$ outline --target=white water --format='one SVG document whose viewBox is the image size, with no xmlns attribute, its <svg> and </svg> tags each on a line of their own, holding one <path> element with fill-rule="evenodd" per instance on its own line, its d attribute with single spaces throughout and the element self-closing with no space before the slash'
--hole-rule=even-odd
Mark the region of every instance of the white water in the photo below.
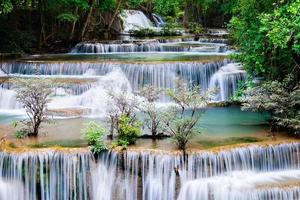
<svg viewBox="0 0 300 200">
<path fill-rule="evenodd" d="M 1 64 L 5 71 L 9 72 L 11 76 L 17 76 L 29 78 L 34 78 L 37 70 L 42 78 L 56 78 L 69 81 L 68 83 L 54 91 L 54 96 L 49 106 L 50 109 L 84 109 L 89 116 L 102 117 L 109 108 L 109 104 L 107 93 L 108 88 L 115 91 L 120 91 L 122 86 L 126 86 L 130 92 L 135 93 L 146 85 L 150 84 L 157 88 L 175 88 L 175 79 L 178 76 L 185 80 L 190 84 L 201 86 L 204 91 L 217 86 L 219 90 L 213 101 L 223 101 L 228 99 L 236 91 L 238 82 L 245 79 L 245 73 L 237 64 L 232 64 L 228 59 L 218 61 L 194 61 L 182 62 L 178 61 L 148 62 L 137 62 L 137 63 L 105 61 L 61 61 L 22 62 L 22 61 Z M 209 40 L 204 43 L 196 41 L 192 38 L 179 38 L 168 40 L 155 40 L 126 43 L 111 43 L 107 44 L 99 43 L 80 43 L 73 49 L 72 53 L 93 53 L 110 54 L 111 58 L 114 58 L 114 52 L 120 52 L 163 51 L 165 56 L 171 58 L 185 54 L 179 53 L 174 55 L 165 51 L 188 52 L 187 55 L 198 56 L 227 55 L 228 46 L 224 44 L 214 43 L 219 41 Z M 12 91 L 13 86 L 4 84 L 0 91 L 0 111 L 16 111 L 21 109 L 21 105 L 16 101 L 14 92 Z M 159 102 L 169 103 L 169 99 L 163 95 Z M 124 57 L 122 53 L 117 55 Z M 139 16 L 142 12 L 137 12 Z M 142 53 L 147 55 L 152 53 Z M 94 55 L 97 56 L 106 56 L 104 55 Z"/>
<path fill-rule="evenodd" d="M 124 33 L 128 33 L 131 30 L 133 30 L 141 28 L 153 28 L 155 27 L 152 22 L 148 19 L 142 11 L 136 10 L 123 10 L 123 11 L 120 16 L 123 20 L 123 29 Z"/>
<path fill-rule="evenodd" d="M 109 101 L 109 97 L 107 93 L 109 91 L 114 91 L 115 94 L 121 92 L 123 87 L 127 88 L 131 95 L 131 87 L 129 82 L 125 75 L 118 68 L 109 73 L 105 76 L 99 77 L 98 82 L 93 85 L 90 89 L 83 93 L 79 95 L 73 95 L 58 97 L 53 98 L 49 105 L 49 109 L 80 108 L 86 109 L 90 111 L 89 115 L 91 116 L 104 117 L 107 111 L 111 107 L 107 106 Z"/>
<path fill-rule="evenodd" d="M 196 41 L 184 42 L 167 42 L 152 41 L 150 42 L 146 42 L 124 43 L 118 44 L 110 43 L 112 44 L 100 43 L 80 43 L 75 46 L 71 51 L 71 53 L 102 53 L 131 52 L 207 52 L 224 53 L 229 49 L 225 44 L 217 43 L 204 43 Z"/>
<path fill-rule="evenodd" d="M 226 100 L 236 90 L 238 81 L 243 80 L 244 76 L 240 68 L 236 65 L 231 63 L 227 60 L 222 61 L 209 63 L 193 62 L 188 62 L 138 63 L 117 63 L 105 62 L 101 63 L 87 62 L 61 62 L 37 63 L 33 62 L 15 63 L 4 63 L 2 66 L 14 76 L 31 77 L 35 77 L 36 68 L 40 68 L 41 73 L 43 77 L 52 78 L 69 79 L 93 79 L 97 82 L 72 84 L 69 83 L 64 86 L 65 92 L 60 88 L 55 90 L 56 96 L 52 98 L 49 108 L 54 109 L 75 108 L 86 109 L 90 115 L 101 117 L 109 107 L 108 104 L 107 90 L 110 89 L 116 92 L 121 90 L 124 85 L 130 93 L 137 91 L 147 84 L 153 85 L 157 88 L 175 88 L 175 80 L 178 75 L 189 83 L 199 85 L 205 90 L 214 86 L 220 87 L 219 93 L 214 100 Z M 0 91 L 0 110 L 16 110 L 21 108 L 21 105 L 16 101 L 14 93 L 11 89 L 12 86 L 4 86 Z M 162 102 L 168 102 L 168 98 L 162 98 Z M 228 69 L 223 73 L 224 69 Z M 4 88 L 10 88 L 9 90 Z"/>
<path fill-rule="evenodd" d="M 182 155 L 165 152 L 138 151 L 129 151 L 123 153 L 103 152 L 96 162 L 88 152 L 58 152 L 47 149 L 45 151 L 12 153 L 0 152 L 0 194 L 6 198 L 11 188 L 15 189 L 8 199 L 35 200 L 111 200 L 118 199 L 127 200 L 173 200 L 178 199 L 199 200 L 236 200 L 240 199 L 253 200 L 292 200 L 299 199 L 299 187 L 280 188 L 277 184 L 299 182 L 300 178 L 300 143 L 260 147 L 254 146 L 223 151 L 216 153 L 206 152 L 189 154 L 185 163 Z M 179 175 L 175 173 L 174 168 L 178 169 Z"/>
<path fill-rule="evenodd" d="M 246 79 L 246 71 L 244 70 L 243 69 L 241 65 L 237 63 L 231 63 L 222 67 L 211 77 L 209 85 L 209 88 L 219 88 L 219 93 L 214 97 L 217 101 L 218 100 L 224 101 L 230 98 L 238 88 L 238 83 Z"/>
<path fill-rule="evenodd" d="M 163 18 L 160 16 L 156 14 L 153 14 L 153 17 L 155 21 L 155 23 L 157 27 L 161 27 L 165 25 L 166 24 Z"/>
<path fill-rule="evenodd" d="M 278 187 L 271 188 L 259 189 L 258 186 L 264 186 L 268 187 L 268 185 L 273 184 L 278 184 L 286 182 L 300 181 L 300 170 L 288 170 L 284 171 L 280 171 L 261 173 L 256 172 L 252 171 L 237 171 L 226 174 L 222 176 L 219 176 L 202 179 L 198 179 L 190 181 L 184 183 L 179 193 L 178 200 L 224 200 L 256 200 L 271 199 L 271 197 L 282 196 L 282 199 L 295 199 L 300 198 L 300 188 L 291 189 L 287 188 L 286 190 L 277 188 Z M 266 193 L 270 193 L 266 196 L 269 198 L 262 198 Z"/>
</svg>

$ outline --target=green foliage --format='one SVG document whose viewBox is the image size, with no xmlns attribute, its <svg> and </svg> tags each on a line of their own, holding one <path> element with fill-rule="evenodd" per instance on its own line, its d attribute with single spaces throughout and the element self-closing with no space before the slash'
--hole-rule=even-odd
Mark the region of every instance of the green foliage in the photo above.
<svg viewBox="0 0 300 200">
<path fill-rule="evenodd" d="M 4 15 L 12 11 L 13 10 L 13 6 L 11 0 L 1 0 L 0 5 L 0 15 Z"/>
<path fill-rule="evenodd" d="M 300 82 L 297 83 L 293 76 L 290 75 L 281 82 L 277 81 L 267 81 L 260 85 L 247 90 L 247 102 L 243 104 L 243 109 L 247 110 L 258 111 L 269 111 L 272 116 L 272 120 L 271 124 L 273 129 L 277 127 L 286 129 L 294 133 L 299 135 L 300 133 Z"/>
<path fill-rule="evenodd" d="M 27 131 L 22 129 L 23 130 L 17 130 L 15 133 L 15 137 L 18 139 L 23 139 L 28 135 Z"/>
<path fill-rule="evenodd" d="M 192 22 L 193 23 L 189 23 L 188 28 L 189 33 L 196 34 L 194 35 L 199 35 L 203 33 L 204 31 L 204 30 L 201 24 L 196 23 Z"/>
<path fill-rule="evenodd" d="M 107 149 L 104 140 L 106 130 L 100 125 L 97 123 L 93 121 L 92 121 L 88 123 L 85 128 L 81 131 L 88 143 L 91 147 L 91 151 L 95 154 Z"/>
<path fill-rule="evenodd" d="M 255 83 L 252 77 L 247 77 L 247 79 L 243 81 L 240 81 L 239 80 L 237 89 L 231 98 L 231 101 L 235 101 L 240 102 L 246 101 L 245 100 L 247 94 L 247 90 L 251 88 L 255 87 Z"/>
<path fill-rule="evenodd" d="M 117 2 L 116 0 L 98 0 L 98 8 L 99 8 L 101 12 L 110 11 L 114 10 L 116 8 Z"/>
<path fill-rule="evenodd" d="M 75 15 L 71 13 L 63 13 L 59 15 L 58 15 L 57 19 L 63 22 L 72 22 L 77 21 L 79 16 L 77 15 Z"/>
<path fill-rule="evenodd" d="M 183 0 L 153 0 L 153 8 L 154 12 L 165 16 L 176 16 L 181 11 L 183 3 Z"/>
<path fill-rule="evenodd" d="M 141 134 L 141 123 L 135 119 L 131 117 L 127 117 L 126 115 L 122 115 L 120 118 L 118 126 L 118 134 L 117 141 L 118 145 L 123 146 L 131 145 L 136 143 L 136 141 Z"/>
<path fill-rule="evenodd" d="M 270 0 L 261 0 L 257 1 L 251 0 L 240 0 L 233 11 L 234 16 L 231 21 L 229 26 L 232 38 L 235 43 L 239 48 L 241 52 L 237 57 L 242 62 L 249 73 L 255 76 L 262 76 L 272 80 L 277 79 L 281 80 L 288 74 L 292 72 L 299 61 L 298 54 L 299 47 L 298 38 L 299 38 L 300 16 L 298 11 L 300 10 L 300 5 L 299 1 L 287 2 L 283 2 L 276 4 Z"/>
</svg>

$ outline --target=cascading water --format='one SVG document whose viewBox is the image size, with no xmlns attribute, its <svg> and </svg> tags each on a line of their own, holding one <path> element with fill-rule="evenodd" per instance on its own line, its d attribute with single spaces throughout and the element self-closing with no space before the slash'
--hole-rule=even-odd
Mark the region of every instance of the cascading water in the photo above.
<svg viewBox="0 0 300 200">
<path fill-rule="evenodd" d="M 209 87 L 212 88 L 219 88 L 220 92 L 214 97 L 216 100 L 220 100 L 224 101 L 228 99 L 229 99 L 230 95 L 231 97 L 237 89 L 238 85 L 237 83 L 241 82 L 241 81 L 245 80 L 246 76 L 246 71 L 244 70 L 243 69 L 241 65 L 237 63 L 231 63 L 222 67 L 211 77 Z"/>
<path fill-rule="evenodd" d="M 0 152 L 0 170 L 1 178 L 7 185 L 0 189 L 5 189 L 18 185 L 18 188 L 24 188 L 16 190 L 11 194 L 19 200 L 26 200 L 39 199 L 43 200 L 74 199 L 82 200 L 89 199 L 88 182 L 90 162 L 92 162 L 92 158 L 90 154 L 86 152 L 80 153 L 60 153 L 50 150 L 43 152 L 12 153 Z M 4 193 L 5 195 L 5 191 L 1 190 L 0 195 Z"/>
<path fill-rule="evenodd" d="M 80 43 L 75 46 L 71 51 L 71 53 L 106 53 L 127 52 L 210 52 L 223 53 L 227 51 L 228 47 L 224 44 L 213 43 L 189 42 L 164 42 L 153 41 L 149 42 L 132 43 L 116 44 L 94 43 Z"/>
<path fill-rule="evenodd" d="M 123 11 L 120 15 L 121 19 L 123 19 L 123 30 L 126 34 L 127 33 L 132 30 L 134 30 L 140 28 L 153 28 L 155 27 L 152 22 L 148 19 L 142 11 L 136 10 L 123 10 Z"/>
<path fill-rule="evenodd" d="M 187 62 L 153 63 L 108 63 L 110 62 L 94 63 L 79 62 L 77 63 L 72 62 L 44 63 L 9 63 L 3 64 L 3 67 L 8 70 L 11 74 L 22 75 L 34 75 L 36 68 L 40 68 L 40 74 L 42 75 L 61 76 L 62 78 L 70 76 L 76 76 L 88 74 L 87 76 L 82 76 L 82 78 L 87 78 L 106 75 L 114 70 L 119 69 L 124 73 L 131 84 L 132 88 L 136 90 L 142 87 L 146 84 L 150 84 L 160 88 L 174 88 L 175 82 L 175 78 L 177 75 L 191 83 L 196 84 L 200 84 L 204 89 L 208 88 L 210 79 L 213 75 L 216 72 L 223 66 L 231 62 L 228 60 L 222 60 L 224 61 L 203 63 L 199 62 Z"/>
<path fill-rule="evenodd" d="M 177 76 L 181 77 L 191 84 L 201 85 L 204 90 L 208 90 L 212 78 L 222 67 L 227 65 L 231 61 L 223 60 L 224 61 L 206 63 L 196 62 L 173 62 L 151 63 L 122 63 L 104 62 L 100 63 L 88 62 L 53 62 L 45 63 L 27 62 L 3 63 L 2 67 L 12 75 L 16 76 L 33 77 L 38 68 L 42 77 L 65 79 L 68 83 L 64 88 L 71 91 L 69 93 L 65 93 L 60 90 L 56 90 L 57 95 L 49 105 L 50 109 L 77 108 L 82 108 L 90 110 L 96 115 L 104 115 L 107 102 L 106 93 L 107 89 L 111 89 L 118 91 L 125 84 L 131 91 L 137 91 L 147 84 L 151 84 L 157 88 L 175 88 L 175 80 Z M 0 89 L 0 109 L 18 109 L 22 107 L 15 99 L 13 90 Z M 222 85 L 219 96 L 223 98 L 221 94 L 226 93 L 228 97 L 234 90 L 236 82 L 232 81 L 228 87 L 234 87 L 228 93 L 225 86 Z M 69 79 L 78 81 L 88 79 L 95 79 L 93 83 L 86 83 L 70 84 Z M 221 98 L 215 100 L 222 100 Z"/>
<path fill-rule="evenodd" d="M 105 43 L 79 43 L 72 51 L 73 54 L 67 56 L 77 56 L 76 53 L 102 53 L 93 56 L 100 56 L 105 60 L 97 61 L 99 60 L 76 61 L 72 60 L 60 61 L 49 61 L 45 60 L 37 61 L 33 60 L 2 63 L 2 68 L 12 76 L 19 76 L 29 78 L 35 77 L 37 70 L 43 78 L 56 78 L 67 83 L 54 91 L 55 96 L 49 106 L 50 109 L 73 109 L 78 108 L 86 110 L 84 113 L 91 114 L 97 116 L 103 116 L 107 107 L 107 85 L 112 89 L 119 91 L 122 85 L 126 85 L 129 91 L 136 92 L 144 86 L 148 84 L 152 85 L 157 88 L 175 88 L 175 79 L 178 76 L 186 80 L 189 84 L 199 85 L 205 90 L 214 87 L 220 88 L 213 101 L 223 101 L 228 99 L 234 92 L 237 88 L 238 82 L 245 79 L 245 72 L 234 64 L 226 58 L 228 48 L 226 44 L 218 43 L 223 41 L 210 39 L 204 42 L 195 41 L 195 38 L 172 38 L 170 39 L 164 39 L 135 41 L 122 43 L 117 41 Z M 119 53 L 117 58 L 127 56 L 124 52 L 145 52 L 139 54 L 153 55 L 147 51 L 162 51 L 165 56 L 173 58 L 172 53 L 166 53 L 166 51 L 179 52 L 190 52 L 186 57 L 198 55 L 205 57 L 204 61 L 199 60 L 191 61 L 172 60 L 148 62 L 142 61 L 109 61 L 110 58 L 114 59 L 115 54 Z M 20 109 L 21 105 L 16 102 L 15 96 L 12 85 L 4 85 L 0 91 L 0 110 L 15 109 Z M 164 96 L 159 100 L 165 103 L 170 101 Z M 133 11 L 129 13 L 141 15 L 141 11 Z M 138 54 L 133 54 L 136 58 L 140 58 Z"/>
<path fill-rule="evenodd" d="M 21 188 L 12 192 L 12 198 L 24 200 L 38 199 L 45 200 L 67 200 L 71 199 L 88 200 L 108 200 L 112 199 L 135 200 L 139 199 L 148 200 L 181 200 L 185 199 L 198 200 L 215 200 L 219 199 L 230 200 L 244 199 L 249 200 L 273 199 L 284 200 L 294 200 L 299 198 L 300 188 L 292 185 L 300 181 L 300 143 L 292 143 L 272 146 L 254 146 L 234 149 L 217 153 L 209 152 L 196 152 L 188 154 L 185 160 L 181 154 L 156 151 L 137 151 L 129 150 L 124 153 L 112 152 L 104 152 L 99 155 L 96 162 L 87 150 L 74 150 L 67 152 L 54 151 L 48 149 L 44 151 L 16 153 L 0 152 L 0 179 L 1 183 L 0 194 L 5 197 L 12 187 Z M 283 188 L 279 184 L 291 184 L 291 187 Z"/>
<path fill-rule="evenodd" d="M 300 198 L 300 188 L 287 188 L 286 190 L 275 187 L 276 188 L 268 188 L 262 189 L 255 188 L 261 184 L 269 185 L 267 184 L 274 184 L 287 181 L 300 181 L 300 170 L 287 170 L 285 171 L 273 172 L 259 173 L 248 171 L 238 171 L 227 174 L 222 176 L 218 176 L 202 179 L 198 179 L 186 182 L 182 187 L 178 196 L 178 200 L 217 200 L 221 199 L 224 200 L 259 200 L 278 199 L 282 200 L 289 199 L 296 199 Z"/>
<path fill-rule="evenodd" d="M 166 23 L 162 17 L 156 14 L 152 14 L 156 25 L 158 27 L 163 27 Z"/>
</svg>

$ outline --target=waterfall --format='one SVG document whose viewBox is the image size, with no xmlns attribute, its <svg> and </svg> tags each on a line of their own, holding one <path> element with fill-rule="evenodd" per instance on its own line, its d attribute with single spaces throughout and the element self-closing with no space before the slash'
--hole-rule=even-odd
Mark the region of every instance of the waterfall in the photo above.
<svg viewBox="0 0 300 200">
<path fill-rule="evenodd" d="M 156 14 L 152 14 L 155 21 L 156 26 L 159 27 L 163 27 L 165 24 L 166 23 L 162 17 Z"/>
<path fill-rule="evenodd" d="M 299 187 L 293 188 L 279 188 L 280 184 L 285 183 L 289 184 L 300 180 L 300 143 L 290 143 L 271 146 L 252 146 L 216 152 L 197 152 L 189 153 L 185 163 L 181 154 L 149 150 L 141 151 L 128 150 L 124 152 L 102 152 L 96 161 L 87 150 L 71 150 L 63 151 L 50 149 L 13 153 L 15 152 L 0 152 L 0 196 L 6 197 L 12 188 L 20 188 L 12 193 L 11 199 L 29 200 L 33 199 L 50 200 L 90 200 L 105 200 L 114 199 L 135 200 L 139 199 L 152 200 L 200 199 L 216 200 L 223 196 L 225 200 L 235 200 L 239 199 L 254 200 L 268 199 L 273 198 L 283 200 L 293 200 L 299 198 Z M 243 198 L 239 197 L 242 191 Z"/>
<path fill-rule="evenodd" d="M 198 179 L 186 182 L 182 187 L 178 196 L 178 200 L 187 200 L 185 199 L 194 200 L 220 200 L 218 199 L 227 200 L 261 200 L 276 199 L 289 200 L 296 199 L 300 198 L 300 188 L 287 188 L 286 190 L 275 187 L 273 188 L 256 188 L 261 184 L 276 184 L 287 181 L 300 181 L 300 170 L 286 170 L 288 171 L 271 172 L 263 173 L 259 173 L 248 171 L 238 171 L 221 176 L 212 177 L 203 179 Z"/>
<path fill-rule="evenodd" d="M 204 44 L 200 42 L 190 42 L 190 43 L 178 41 L 177 43 L 173 42 L 164 42 L 152 41 L 150 42 L 130 43 L 116 44 L 94 43 L 80 43 L 75 46 L 71 51 L 71 53 L 104 53 L 127 52 L 207 52 L 224 53 L 229 49 L 225 44 L 209 43 Z"/>
<path fill-rule="evenodd" d="M 88 199 L 88 172 L 92 158 L 90 154 L 86 152 L 68 153 L 62 153 L 47 149 L 47 151 L 34 152 L 14 153 L 0 152 L 0 172 L 2 180 L 8 183 L 15 183 L 18 185 L 22 184 L 23 190 L 14 190 L 13 195 L 25 200 L 38 199 L 44 200 L 65 199 L 73 199 L 84 200 Z M 1 190 L 0 195 L 4 192 Z M 9 187 L 13 187 L 11 184 Z M 4 189 L 1 186 L 0 189 Z"/>
<path fill-rule="evenodd" d="M 208 29 L 208 34 L 212 36 L 225 36 L 229 34 L 225 29 Z"/>
<path fill-rule="evenodd" d="M 123 30 L 126 34 L 127 33 L 131 30 L 132 30 L 139 28 L 154 28 L 154 26 L 152 22 L 148 19 L 142 11 L 136 10 L 123 10 L 120 16 L 123 21 Z"/>
<path fill-rule="evenodd" d="M 25 75 L 31 75 L 35 74 L 36 69 L 39 69 L 41 75 L 56 75 L 63 76 L 61 75 L 75 76 L 89 74 L 85 78 L 89 78 L 90 75 L 95 76 L 102 76 L 107 74 L 115 69 L 119 69 L 124 73 L 131 84 L 133 89 L 136 90 L 142 87 L 146 84 L 150 84 L 160 88 L 173 88 L 175 84 L 174 79 L 177 75 L 191 83 L 201 85 L 204 89 L 208 89 L 210 77 L 223 66 L 229 63 L 231 61 L 225 60 L 221 61 L 204 63 L 198 62 L 187 62 L 153 63 L 116 63 L 102 62 L 103 63 L 74 62 L 41 63 L 23 62 L 25 63 L 4 63 L 3 66 L 10 74 Z"/>
<path fill-rule="evenodd" d="M 238 64 L 230 63 L 230 60 L 226 60 L 205 63 L 197 62 L 173 62 L 151 63 L 124 63 L 104 62 L 100 63 L 88 62 L 43 62 L 39 63 L 35 62 L 21 62 L 3 63 L 2 67 L 14 76 L 29 77 L 35 77 L 36 70 L 39 69 L 41 76 L 47 78 L 55 78 L 59 80 L 63 83 L 66 82 L 63 86 L 54 91 L 55 96 L 49 105 L 49 109 L 81 108 L 89 110 L 96 115 L 102 116 L 107 108 L 107 89 L 113 89 L 118 92 L 124 84 L 130 91 L 135 92 L 139 90 L 144 86 L 150 84 L 157 88 L 175 88 L 175 82 L 177 75 L 191 84 L 199 85 L 205 90 L 216 87 L 220 89 L 214 99 L 215 101 L 226 100 L 232 95 L 237 88 L 238 82 L 245 79 L 245 73 Z M 0 109 L 20 109 L 22 106 L 16 101 L 13 86 L 4 84 L 0 91 Z M 162 97 L 161 101 L 168 102 L 168 98 Z"/>
<path fill-rule="evenodd" d="M 214 43 L 227 44 L 229 43 L 228 39 L 222 38 L 199 38 L 198 41 L 204 43 Z"/>
<path fill-rule="evenodd" d="M 219 92 L 215 97 L 216 100 L 220 100 L 224 101 L 228 99 L 232 96 L 237 89 L 238 85 L 239 82 L 245 80 L 246 76 L 246 71 L 244 70 L 243 69 L 241 65 L 237 63 L 231 63 L 222 67 L 214 74 L 213 75 L 210 80 L 210 88 L 219 88 Z"/>
</svg>

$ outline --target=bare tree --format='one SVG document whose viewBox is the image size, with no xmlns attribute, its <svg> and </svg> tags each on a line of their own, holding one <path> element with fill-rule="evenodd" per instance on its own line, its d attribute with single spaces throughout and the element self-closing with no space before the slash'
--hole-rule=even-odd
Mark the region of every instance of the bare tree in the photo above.
<svg viewBox="0 0 300 200">
<path fill-rule="evenodd" d="M 26 111 L 27 117 L 28 115 L 29 120 L 22 121 L 28 136 L 32 136 L 37 137 L 42 123 L 50 121 L 46 112 L 47 108 L 47 104 L 48 104 L 50 100 L 49 98 L 52 91 L 53 86 L 53 82 L 49 80 L 45 79 L 37 78 L 32 79 L 14 79 L 13 82 L 15 86 L 16 95 L 16 99 L 22 104 Z"/>
<path fill-rule="evenodd" d="M 118 128 L 120 117 L 123 116 L 129 117 L 133 119 L 136 119 L 136 115 L 134 111 L 134 110 L 138 108 L 138 101 L 135 95 L 132 94 L 129 90 L 127 86 L 123 85 L 121 89 L 121 91 L 114 91 L 111 89 L 108 90 L 108 94 L 110 98 L 110 99 L 109 103 L 111 107 L 108 111 L 107 114 L 109 118 L 110 122 L 110 135 L 112 138 L 114 134 L 114 130 L 117 130 L 118 133 Z"/>
<path fill-rule="evenodd" d="M 158 136 L 159 132 L 163 130 L 161 118 L 163 114 L 162 110 L 157 106 L 157 101 L 158 101 L 161 94 L 161 91 L 153 86 L 147 85 L 140 90 L 139 93 L 140 96 L 144 97 L 144 98 L 139 108 L 140 111 L 146 114 L 146 118 L 145 123 L 147 127 L 151 130 L 152 137 L 155 138 Z"/>
<path fill-rule="evenodd" d="M 198 86 L 189 86 L 189 84 L 183 80 L 177 78 L 176 83 L 176 88 L 167 90 L 167 94 L 174 101 L 176 105 L 171 108 L 165 115 L 163 119 L 166 127 L 167 132 L 171 135 L 179 149 L 183 151 L 185 156 L 186 150 L 186 146 L 189 141 L 195 134 L 199 134 L 200 132 L 198 124 L 199 120 L 206 109 L 208 103 L 215 90 L 204 91 Z"/>
</svg>

